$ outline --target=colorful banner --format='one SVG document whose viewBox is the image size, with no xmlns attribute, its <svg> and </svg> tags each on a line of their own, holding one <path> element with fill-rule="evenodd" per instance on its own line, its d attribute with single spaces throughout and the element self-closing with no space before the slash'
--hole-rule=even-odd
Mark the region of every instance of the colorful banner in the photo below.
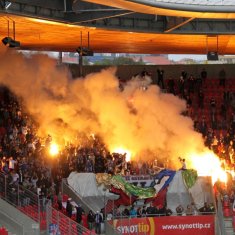
<svg viewBox="0 0 235 235">
<path fill-rule="evenodd" d="M 198 177 L 197 171 L 192 169 L 187 169 L 189 170 L 183 170 L 182 173 L 182 177 L 183 175 L 184 182 L 187 188 L 191 188 L 195 183 Z"/>
<path fill-rule="evenodd" d="M 162 190 L 168 186 L 173 179 L 176 173 L 176 171 L 165 169 L 161 171 L 157 174 L 153 176 L 154 180 L 151 184 L 151 187 L 153 187 L 157 184 L 155 183 L 160 183 L 162 179 L 162 178 L 167 177 L 167 179 L 161 189 Z"/>
<path fill-rule="evenodd" d="M 128 176 L 123 176 L 126 181 L 130 183 L 134 184 L 138 186 L 146 187 L 150 187 L 151 184 L 154 180 L 152 176 L 148 175 L 132 175 Z"/>
<path fill-rule="evenodd" d="M 206 215 L 204 216 L 174 216 L 154 217 L 138 218 L 130 219 L 114 220 L 113 223 L 114 226 L 121 234 L 126 235 L 134 234 L 143 235 L 200 235 L 214 235 L 215 231 L 214 216 L 212 215 Z"/>
<path fill-rule="evenodd" d="M 113 175 L 112 178 L 112 183 L 111 183 L 115 188 L 120 189 L 121 189 L 128 195 L 134 196 L 138 198 L 139 199 L 143 199 L 155 196 L 156 192 L 155 188 L 151 187 L 144 188 L 144 187 L 135 186 L 135 185 L 128 182 L 120 175 Z"/>
</svg>

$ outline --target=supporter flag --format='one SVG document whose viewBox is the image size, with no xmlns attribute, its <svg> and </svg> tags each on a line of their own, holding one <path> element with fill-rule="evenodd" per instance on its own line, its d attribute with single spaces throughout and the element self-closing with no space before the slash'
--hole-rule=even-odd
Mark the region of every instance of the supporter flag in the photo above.
<svg viewBox="0 0 235 235">
<path fill-rule="evenodd" d="M 112 178 L 111 183 L 112 181 L 112 186 L 118 189 L 122 189 L 122 191 L 123 191 L 128 195 L 134 196 L 138 198 L 139 199 L 143 199 L 155 196 L 156 192 L 154 188 L 154 187 L 143 188 L 143 187 L 136 186 L 128 182 L 120 175 L 114 175 Z"/>
<path fill-rule="evenodd" d="M 161 171 L 153 177 L 154 181 L 152 182 L 150 186 L 155 188 L 156 192 L 156 194 L 159 193 L 159 192 L 167 187 L 173 179 L 176 173 L 176 171 L 165 169 Z"/>
<path fill-rule="evenodd" d="M 115 206 L 120 207 L 118 206 L 122 205 L 126 206 L 131 205 L 135 202 L 137 198 L 134 196 L 130 196 L 128 195 L 121 189 L 116 188 L 112 186 L 110 190 L 110 192 L 111 192 L 120 196 L 119 199 L 115 200 L 114 202 Z"/>
<path fill-rule="evenodd" d="M 194 169 L 191 169 L 187 170 L 183 170 L 182 172 L 182 176 L 185 184 L 187 188 L 191 188 L 195 183 L 197 179 L 198 175 L 197 176 L 197 171 L 193 170 Z"/>
<path fill-rule="evenodd" d="M 165 188 L 161 190 L 157 195 L 157 196 L 150 198 L 149 198 L 145 200 L 145 204 L 150 203 L 148 202 L 152 202 L 153 206 L 157 207 L 157 206 L 161 208 L 165 206 L 166 204 L 166 200 L 167 188 Z"/>
</svg>

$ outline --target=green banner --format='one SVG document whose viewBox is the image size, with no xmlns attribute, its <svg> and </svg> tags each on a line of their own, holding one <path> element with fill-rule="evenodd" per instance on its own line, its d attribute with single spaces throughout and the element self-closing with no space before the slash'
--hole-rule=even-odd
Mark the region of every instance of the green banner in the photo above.
<svg viewBox="0 0 235 235">
<path fill-rule="evenodd" d="M 190 169 L 186 170 L 182 170 L 182 174 L 184 182 L 187 188 L 191 188 L 195 183 L 197 179 L 198 175 L 196 170 Z"/>
<path fill-rule="evenodd" d="M 155 189 L 153 187 L 145 188 L 139 187 L 125 181 L 121 175 L 114 175 L 112 178 L 112 183 L 116 188 L 120 188 L 128 195 L 132 195 L 138 197 L 139 199 L 143 199 L 147 198 L 154 197 L 156 193 Z"/>
</svg>

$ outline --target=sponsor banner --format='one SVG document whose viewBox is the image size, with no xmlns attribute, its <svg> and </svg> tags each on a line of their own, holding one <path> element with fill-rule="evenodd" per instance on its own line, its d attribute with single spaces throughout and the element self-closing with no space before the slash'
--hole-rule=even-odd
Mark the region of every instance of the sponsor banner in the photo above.
<svg viewBox="0 0 235 235">
<path fill-rule="evenodd" d="M 173 217 L 162 217 L 158 219 L 156 225 L 155 223 L 155 227 L 156 231 L 159 231 L 159 234 L 170 235 L 178 235 L 176 234 L 183 235 L 214 235 L 215 233 L 214 215 L 204 215 L 202 216 L 177 216 L 173 218 Z"/>
<path fill-rule="evenodd" d="M 126 219 L 114 220 L 113 222 L 114 227 L 123 235 L 128 235 L 132 234 L 137 235 L 154 235 L 158 233 L 155 233 L 155 218 L 153 217 L 147 217 L 145 218 L 138 218 Z"/>
<path fill-rule="evenodd" d="M 177 235 L 214 235 L 215 231 L 214 216 L 212 215 L 205 215 L 203 216 L 171 216 L 157 217 L 135 218 L 130 219 L 114 220 L 113 223 L 114 226 L 121 234 L 126 235 L 134 234 L 137 235 Z"/>
</svg>

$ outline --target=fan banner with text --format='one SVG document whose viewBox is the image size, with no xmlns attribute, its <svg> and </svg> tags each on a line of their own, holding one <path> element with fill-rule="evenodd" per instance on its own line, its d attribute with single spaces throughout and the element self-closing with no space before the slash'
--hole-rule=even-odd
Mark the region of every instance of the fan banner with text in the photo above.
<svg viewBox="0 0 235 235">
<path fill-rule="evenodd" d="M 215 228 L 214 215 L 204 215 L 202 216 L 175 216 L 153 217 L 137 218 L 114 220 L 113 223 L 114 227 L 122 234 L 127 235 L 131 234 L 146 235 L 200 235 L 215 235 Z"/>
</svg>

